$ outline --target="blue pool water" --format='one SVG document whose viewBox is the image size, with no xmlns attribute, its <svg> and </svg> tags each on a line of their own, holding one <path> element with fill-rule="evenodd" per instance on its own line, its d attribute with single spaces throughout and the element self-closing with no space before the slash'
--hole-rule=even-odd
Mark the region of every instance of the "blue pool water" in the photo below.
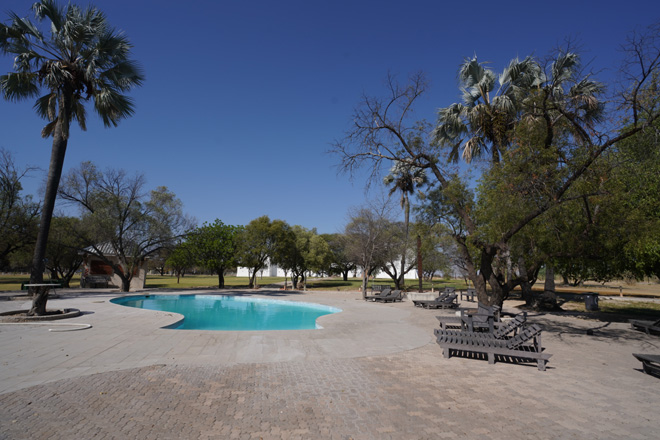
<svg viewBox="0 0 660 440">
<path fill-rule="evenodd" d="M 319 328 L 316 323 L 317 318 L 324 315 L 340 312 L 341 309 L 310 303 L 218 295 L 143 295 L 118 298 L 110 300 L 114 304 L 145 309 L 172 312 L 182 314 L 184 319 L 168 327 L 175 329 L 219 330 L 288 330 L 311 329 Z"/>
</svg>

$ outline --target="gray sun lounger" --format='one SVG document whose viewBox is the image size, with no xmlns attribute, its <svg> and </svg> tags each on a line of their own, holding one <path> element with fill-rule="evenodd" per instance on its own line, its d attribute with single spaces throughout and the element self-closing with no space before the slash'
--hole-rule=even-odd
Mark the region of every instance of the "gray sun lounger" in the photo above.
<svg viewBox="0 0 660 440">
<path fill-rule="evenodd" d="M 439 296 L 432 300 L 423 300 L 417 299 L 419 300 L 413 300 L 414 307 L 415 306 L 422 307 L 422 303 L 430 301 L 436 301 L 434 302 L 442 301 L 448 297 L 450 293 L 444 292 L 439 295 Z"/>
<path fill-rule="evenodd" d="M 449 294 L 449 295 L 432 300 L 417 300 L 418 305 L 424 308 L 432 309 L 445 308 L 454 308 L 458 307 L 457 296 L 456 294 Z"/>
<path fill-rule="evenodd" d="M 492 332 L 494 328 L 500 320 L 500 307 L 496 306 L 484 306 L 480 304 L 478 306 L 477 313 L 471 316 L 467 314 L 465 310 L 461 310 L 461 316 L 436 316 L 442 329 L 447 329 L 450 327 L 457 327 L 469 330 L 469 331 L 480 330 L 488 330 Z"/>
<path fill-rule="evenodd" d="M 513 318 L 503 321 L 499 320 L 498 314 L 481 314 L 468 316 L 463 313 L 459 316 L 436 316 L 439 322 L 442 330 L 447 330 L 451 328 L 458 328 L 469 331 L 487 331 L 493 334 L 496 338 L 501 339 L 512 335 L 514 336 L 523 328 L 527 318 L 527 313 L 523 312 L 514 316 Z M 478 318 L 478 320 L 473 319 Z"/>
<path fill-rule="evenodd" d="M 375 297 L 375 301 L 380 302 L 389 302 L 402 301 L 402 294 L 401 290 L 392 290 L 386 295 L 376 298 Z"/>
<path fill-rule="evenodd" d="M 386 288 L 374 295 L 367 295 L 364 299 L 368 301 L 374 301 L 379 298 L 381 298 L 387 296 L 391 292 L 391 288 Z"/>
<path fill-rule="evenodd" d="M 538 370 L 544 371 L 551 354 L 544 353 L 541 343 L 541 328 L 534 324 L 509 339 L 498 339 L 493 334 L 461 331 L 435 329 L 434 333 L 437 338 L 436 342 L 443 348 L 443 354 L 444 358 L 450 358 L 453 350 L 455 354 L 468 355 L 472 353 L 486 353 L 489 364 L 494 364 L 497 356 L 510 360 L 521 360 L 532 359 L 537 361 Z"/>
<path fill-rule="evenodd" d="M 633 353 L 633 356 L 642 362 L 643 371 L 648 374 L 660 378 L 660 355 L 646 354 L 637 354 Z"/>
<path fill-rule="evenodd" d="M 660 320 L 655 321 L 637 320 L 629 320 L 632 328 L 636 330 L 644 331 L 648 334 L 660 334 Z"/>
</svg>

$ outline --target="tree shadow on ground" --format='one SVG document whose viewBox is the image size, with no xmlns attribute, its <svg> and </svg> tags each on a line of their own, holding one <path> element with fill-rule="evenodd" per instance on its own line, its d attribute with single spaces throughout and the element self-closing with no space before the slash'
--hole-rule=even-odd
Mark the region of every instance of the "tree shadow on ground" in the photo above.
<svg viewBox="0 0 660 440">
<path fill-rule="evenodd" d="M 535 318 L 535 322 L 540 323 L 544 331 L 551 332 L 561 340 L 566 336 L 580 336 L 600 338 L 605 338 L 620 342 L 633 341 L 657 344 L 660 348 L 660 337 L 650 337 L 644 333 L 633 329 L 628 325 L 621 325 L 624 321 L 617 321 L 601 319 L 580 319 L 581 315 L 567 315 L 559 313 L 538 313 Z M 570 317 L 574 317 L 577 319 L 565 320 L 552 319 L 556 316 Z"/>
</svg>

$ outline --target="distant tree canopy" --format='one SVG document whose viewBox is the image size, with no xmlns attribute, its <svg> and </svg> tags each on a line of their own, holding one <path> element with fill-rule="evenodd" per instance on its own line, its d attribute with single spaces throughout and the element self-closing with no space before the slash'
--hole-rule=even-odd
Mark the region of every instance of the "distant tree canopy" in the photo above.
<svg viewBox="0 0 660 440">
<path fill-rule="evenodd" d="M 175 256 L 177 262 L 181 261 L 185 261 L 186 254 L 191 254 L 192 260 L 198 265 L 206 269 L 210 270 L 218 275 L 218 288 L 224 288 L 224 275 L 227 270 L 236 266 L 236 254 L 238 242 L 238 237 L 242 231 L 241 227 L 226 225 L 217 218 L 212 224 L 207 223 L 190 231 L 187 235 L 187 247 L 179 247 Z"/>
<path fill-rule="evenodd" d="M 267 216 L 263 216 L 253 220 L 247 225 L 244 228 L 238 236 L 237 257 L 238 264 L 249 269 L 249 288 L 254 287 L 256 276 L 258 271 L 265 267 L 269 259 L 274 259 L 279 245 L 287 239 L 290 227 L 287 223 L 281 220 L 272 220 Z"/>
</svg>

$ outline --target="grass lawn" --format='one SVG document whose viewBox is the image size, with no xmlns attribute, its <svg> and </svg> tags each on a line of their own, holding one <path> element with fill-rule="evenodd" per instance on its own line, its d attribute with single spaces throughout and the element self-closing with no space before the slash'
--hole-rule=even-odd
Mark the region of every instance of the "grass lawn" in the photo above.
<svg viewBox="0 0 660 440">
<path fill-rule="evenodd" d="M 0 291 L 21 291 L 21 283 L 28 283 L 30 278 L 30 274 L 0 274 Z M 79 287 L 80 283 L 80 276 L 74 276 L 70 283 L 70 287 L 74 288 Z M 43 282 L 48 283 L 49 279 L 45 277 Z"/>
<path fill-rule="evenodd" d="M 660 318 L 660 303 L 643 301 L 609 300 L 600 299 L 598 304 L 599 308 L 598 313 L 617 315 L 624 317 L 637 318 Z M 586 312 L 584 301 L 567 301 L 561 305 L 562 309 L 566 310 L 590 313 L 597 313 L 595 312 Z"/>
<path fill-rule="evenodd" d="M 311 290 L 346 291 L 357 291 L 362 284 L 362 278 L 350 278 L 344 282 L 341 278 L 323 279 L 319 279 L 309 278 L 306 289 Z M 447 287 L 454 287 L 457 289 L 466 289 L 464 281 L 460 280 L 449 280 L 435 279 L 432 281 L 423 281 L 422 286 L 425 291 L 429 291 L 433 288 L 436 292 Z M 394 282 L 389 278 L 370 280 L 368 284 L 369 287 L 375 284 L 380 285 L 387 285 L 394 289 Z M 405 285 L 406 289 L 411 292 L 417 291 L 418 287 L 418 280 L 406 280 Z"/>
</svg>

